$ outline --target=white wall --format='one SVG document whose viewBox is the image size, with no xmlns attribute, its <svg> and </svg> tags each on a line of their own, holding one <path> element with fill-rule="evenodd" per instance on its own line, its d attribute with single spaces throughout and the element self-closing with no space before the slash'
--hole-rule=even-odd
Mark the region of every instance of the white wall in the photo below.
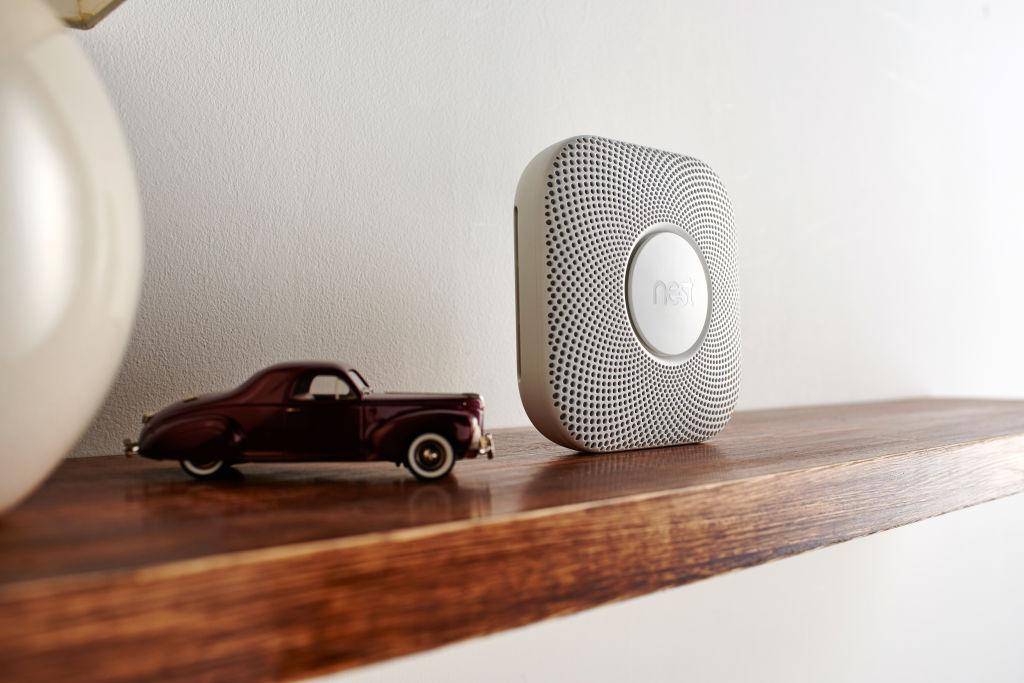
<svg viewBox="0 0 1024 683">
<path fill-rule="evenodd" d="M 698 156 L 716 165 L 733 198 L 741 246 L 745 361 L 744 407 L 935 393 L 1001 395 L 1024 394 L 1022 292 L 1024 113 L 1024 7 L 1020 3 L 618 2 L 473 1 L 432 3 L 132 0 L 81 39 L 108 84 L 135 151 L 146 221 L 146 277 L 135 337 L 112 395 L 77 452 L 110 452 L 137 430 L 139 414 L 190 394 L 232 386 L 266 363 L 295 358 L 347 359 L 383 389 L 479 390 L 488 400 L 490 426 L 526 423 L 515 387 L 511 207 L 518 173 L 536 151 L 563 137 L 585 131 Z"/>
</svg>

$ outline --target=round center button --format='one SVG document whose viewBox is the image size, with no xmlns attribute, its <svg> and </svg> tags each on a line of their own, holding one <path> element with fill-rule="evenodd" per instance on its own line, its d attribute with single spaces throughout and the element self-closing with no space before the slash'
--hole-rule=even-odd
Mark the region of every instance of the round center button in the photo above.
<svg viewBox="0 0 1024 683">
<path fill-rule="evenodd" d="M 627 271 L 626 290 L 627 307 L 634 331 L 648 351 L 662 361 L 677 363 L 685 361 L 697 350 L 706 333 L 709 319 L 711 291 L 704 261 L 689 235 L 677 226 L 666 223 L 652 226 L 633 248 Z"/>
</svg>

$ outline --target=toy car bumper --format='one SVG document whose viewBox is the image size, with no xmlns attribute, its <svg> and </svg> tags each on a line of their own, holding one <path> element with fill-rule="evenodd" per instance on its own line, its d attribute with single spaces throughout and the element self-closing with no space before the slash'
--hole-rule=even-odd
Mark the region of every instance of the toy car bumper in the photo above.
<svg viewBox="0 0 1024 683">
<path fill-rule="evenodd" d="M 493 436 L 489 433 L 485 433 L 480 438 L 478 453 L 481 456 L 485 456 L 490 459 L 493 458 L 494 452 L 494 445 Z"/>
</svg>

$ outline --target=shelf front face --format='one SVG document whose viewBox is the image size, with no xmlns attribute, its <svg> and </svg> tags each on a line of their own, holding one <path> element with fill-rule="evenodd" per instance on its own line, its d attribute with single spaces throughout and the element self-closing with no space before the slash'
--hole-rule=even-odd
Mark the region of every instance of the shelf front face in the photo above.
<svg viewBox="0 0 1024 683">
<path fill-rule="evenodd" d="M 403 469 L 381 464 L 245 465 L 234 480 L 193 482 L 173 464 L 109 457 L 67 460 L 43 488 L 0 523 L 0 667 L 22 680 L 55 678 L 69 672 L 94 671 L 97 678 L 271 678 L 304 676 L 400 655 L 679 584 L 892 527 L 1024 490 L 1024 401 L 913 400 L 739 413 L 720 436 L 708 444 L 592 456 L 579 455 L 544 441 L 532 428 L 498 431 L 496 460 L 461 461 L 448 481 L 421 485 Z"/>
</svg>

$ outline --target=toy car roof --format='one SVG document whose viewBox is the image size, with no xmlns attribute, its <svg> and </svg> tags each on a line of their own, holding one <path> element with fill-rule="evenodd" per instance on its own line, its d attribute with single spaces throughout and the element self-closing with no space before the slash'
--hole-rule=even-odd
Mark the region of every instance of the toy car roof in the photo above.
<svg viewBox="0 0 1024 683">
<path fill-rule="evenodd" d="M 260 374 L 266 374 L 271 372 L 282 371 L 300 372 L 301 371 L 341 371 L 345 373 L 351 372 L 352 368 L 346 364 L 326 361 L 291 361 L 274 364 L 264 369 Z"/>
</svg>

